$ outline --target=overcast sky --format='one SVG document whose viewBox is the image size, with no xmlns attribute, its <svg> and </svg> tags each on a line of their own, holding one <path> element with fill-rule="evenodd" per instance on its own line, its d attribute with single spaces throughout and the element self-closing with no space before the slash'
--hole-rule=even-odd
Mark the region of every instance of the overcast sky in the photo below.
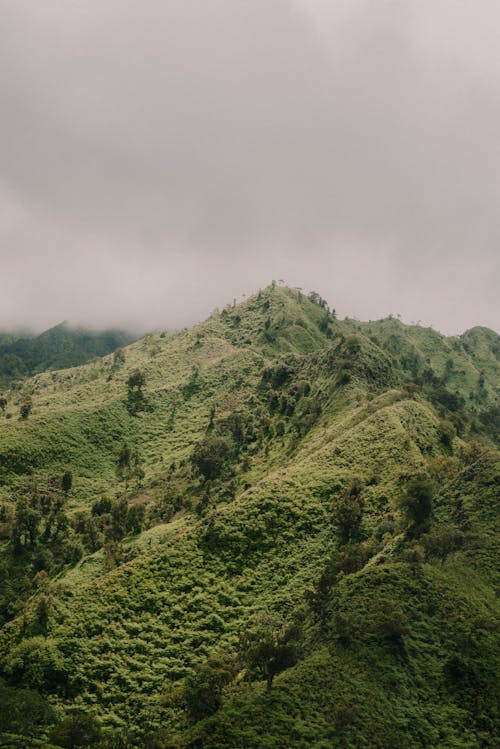
<svg viewBox="0 0 500 749">
<path fill-rule="evenodd" d="M 0 329 L 26 324 L 42 329 L 65 319 L 94 324 L 126 324 L 144 328 L 174 328 L 200 321 L 215 308 L 282 277 L 289 285 L 318 290 L 340 314 L 368 320 L 399 312 L 406 322 L 419 320 L 451 334 L 480 323 L 499 329 L 500 248 L 500 5 L 498 0 L 83 0 L 0 0 Z"/>
</svg>

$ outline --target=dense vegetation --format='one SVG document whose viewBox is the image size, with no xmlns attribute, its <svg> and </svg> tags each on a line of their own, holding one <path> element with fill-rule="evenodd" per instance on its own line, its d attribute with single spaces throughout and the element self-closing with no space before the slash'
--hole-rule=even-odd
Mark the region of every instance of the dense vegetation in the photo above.
<svg viewBox="0 0 500 749">
<path fill-rule="evenodd" d="M 498 729 L 497 564 L 496 530 L 500 476 L 498 441 L 499 337 L 480 327 L 454 339 L 391 319 L 368 323 L 337 319 L 323 299 L 273 285 L 240 305 L 229 305 L 192 330 L 173 335 L 153 334 L 100 360 L 65 371 L 40 373 L 2 394 L 0 422 L 0 702 L 0 735 L 4 746 L 107 747 L 350 747 L 354 748 L 495 747 Z"/>
<path fill-rule="evenodd" d="M 35 336 L 28 334 L 0 334 L 0 385 L 5 385 L 11 382 L 39 372 L 76 366 L 87 362 L 97 356 L 103 356 L 134 341 L 134 337 L 126 332 L 113 329 L 100 332 L 71 327 L 65 322 Z"/>
</svg>

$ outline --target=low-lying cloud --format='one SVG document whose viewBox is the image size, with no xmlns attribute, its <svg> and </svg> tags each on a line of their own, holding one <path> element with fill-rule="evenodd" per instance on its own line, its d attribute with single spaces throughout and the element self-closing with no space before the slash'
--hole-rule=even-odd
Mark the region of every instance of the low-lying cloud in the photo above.
<svg viewBox="0 0 500 749">
<path fill-rule="evenodd" d="M 0 256 L 1 262 L 0 329 L 27 324 L 40 329 L 64 319 L 95 324 L 128 324 L 137 328 L 178 327 L 196 322 L 216 307 L 275 279 L 319 291 L 341 314 L 373 319 L 392 312 L 455 333 L 478 323 L 498 328 L 500 125 L 500 54 L 496 40 L 500 10 L 495 0 L 462 3 L 451 0 L 408 0 L 404 3 L 342 0 L 114 0 L 86 2 L 5 0 L 0 4 Z"/>
</svg>

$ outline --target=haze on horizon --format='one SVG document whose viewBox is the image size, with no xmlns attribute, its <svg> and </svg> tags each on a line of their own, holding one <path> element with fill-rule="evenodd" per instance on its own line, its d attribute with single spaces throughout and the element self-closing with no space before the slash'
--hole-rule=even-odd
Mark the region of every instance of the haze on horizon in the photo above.
<svg viewBox="0 0 500 749">
<path fill-rule="evenodd" d="M 137 329 L 178 328 L 200 321 L 214 310 L 277 279 L 320 293 L 341 314 L 371 320 L 393 313 L 455 335 L 479 323 L 499 330 L 500 246 L 500 49 L 498 42 L 500 7 L 495 0 L 378 0 L 169 0 L 1 1 L 0 6 L 0 263 L 1 273 L 0 330 L 25 326 L 41 330 L 64 320 L 98 326 L 123 325 Z"/>
</svg>

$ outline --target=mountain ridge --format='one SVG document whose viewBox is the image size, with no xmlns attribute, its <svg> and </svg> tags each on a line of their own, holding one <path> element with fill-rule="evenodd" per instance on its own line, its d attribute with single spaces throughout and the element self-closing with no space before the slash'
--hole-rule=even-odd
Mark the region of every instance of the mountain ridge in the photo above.
<svg viewBox="0 0 500 749">
<path fill-rule="evenodd" d="M 7 385 L 14 380 L 33 375 L 41 371 L 62 369 L 85 363 L 95 356 L 103 356 L 135 340 L 131 334 L 118 329 L 104 329 L 99 331 L 79 326 L 74 326 L 64 321 L 39 334 L 24 333 L 0 334 L 0 384 Z"/>
<path fill-rule="evenodd" d="M 0 560 L 13 579 L 10 589 L 0 588 L 0 670 L 9 699 L 21 701 L 23 688 L 34 690 L 54 714 L 24 730 L 67 747 L 62 731 L 76 709 L 100 726 L 100 745 L 128 746 L 293 747 L 493 746 L 495 717 L 492 690 L 496 512 L 499 460 L 494 437 L 480 419 L 496 407 L 498 388 L 497 336 L 478 354 L 424 330 L 401 339 L 401 325 L 336 320 L 323 301 L 282 287 L 269 287 L 240 305 L 222 310 L 191 330 L 173 334 L 152 334 L 103 359 L 70 370 L 39 374 L 7 394 L 6 419 L 0 419 L 0 498 L 2 513 Z M 257 671 L 240 662 L 238 673 L 222 683 L 241 654 L 241 637 L 262 615 L 300 624 L 302 642 L 298 659 L 278 674 L 268 695 Z M 425 527 L 412 526 L 406 503 L 421 481 L 432 486 L 432 508 Z M 25 505 L 32 506 L 33 539 L 27 530 L 18 538 Z M 30 414 L 22 419 L 17 410 L 27 396 L 33 400 Z M 64 493 L 58 477 L 71 470 L 72 487 Z M 338 513 L 361 511 L 350 529 Z M 206 712 L 189 712 L 193 693 Z M 481 707 L 469 697 L 474 689 L 481 698 Z M 463 675 L 474 672 L 474 684 Z"/>
</svg>

